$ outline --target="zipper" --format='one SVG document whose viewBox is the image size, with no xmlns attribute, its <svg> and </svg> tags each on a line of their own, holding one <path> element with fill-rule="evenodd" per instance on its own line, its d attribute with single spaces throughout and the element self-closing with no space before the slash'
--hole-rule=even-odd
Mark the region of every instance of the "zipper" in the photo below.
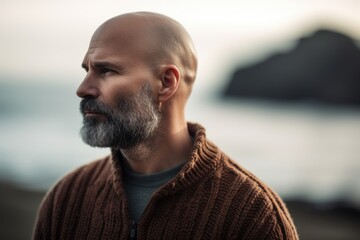
<svg viewBox="0 0 360 240">
<path fill-rule="evenodd" d="M 131 240 L 135 240 L 136 238 L 136 236 L 137 224 L 135 220 L 132 220 L 131 223 L 130 234 L 130 238 Z"/>
</svg>

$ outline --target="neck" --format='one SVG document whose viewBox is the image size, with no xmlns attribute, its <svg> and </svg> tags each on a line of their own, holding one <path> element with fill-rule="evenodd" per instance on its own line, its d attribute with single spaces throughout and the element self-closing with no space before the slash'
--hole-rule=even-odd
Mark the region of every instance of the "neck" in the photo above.
<svg viewBox="0 0 360 240">
<path fill-rule="evenodd" d="M 182 123 L 174 123 L 160 124 L 165 127 L 160 127 L 157 131 L 154 138 L 146 142 L 129 149 L 121 149 L 121 153 L 125 158 L 127 163 L 131 168 L 135 172 L 143 174 L 150 174 L 163 171 L 169 169 L 187 161 L 190 157 L 192 146 L 192 140 L 188 132 L 187 124 L 184 120 Z"/>
</svg>

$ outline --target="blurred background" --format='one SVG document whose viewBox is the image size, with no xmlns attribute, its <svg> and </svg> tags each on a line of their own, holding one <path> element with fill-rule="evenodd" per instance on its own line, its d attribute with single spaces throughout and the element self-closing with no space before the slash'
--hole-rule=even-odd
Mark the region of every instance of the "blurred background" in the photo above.
<svg viewBox="0 0 360 240">
<path fill-rule="evenodd" d="M 74 93 L 85 75 L 80 66 L 92 34 L 99 25 L 110 17 L 130 11 L 152 11 L 165 14 L 181 22 L 189 32 L 197 48 L 199 60 L 198 78 L 191 98 L 187 107 L 188 120 L 201 123 L 207 129 L 208 137 L 241 165 L 248 169 L 278 192 L 286 202 L 297 226 L 301 239 L 359 239 L 360 229 L 360 0 L 311 0 L 296 1 L 276 0 L 168 1 L 162 0 L 144 1 L 88 1 L 1 0 L 0 14 L 0 239 L 30 239 L 36 211 L 45 192 L 64 174 L 85 163 L 108 154 L 110 150 L 90 148 L 82 142 L 79 136 L 81 117 L 78 110 L 79 100 Z"/>
</svg>

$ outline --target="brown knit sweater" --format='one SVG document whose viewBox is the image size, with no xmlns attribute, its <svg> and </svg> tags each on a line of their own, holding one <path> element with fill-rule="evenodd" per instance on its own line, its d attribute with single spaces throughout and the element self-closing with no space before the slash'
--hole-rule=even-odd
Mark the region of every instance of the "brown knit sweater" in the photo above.
<svg viewBox="0 0 360 240">
<path fill-rule="evenodd" d="M 189 132 L 194 137 L 195 141 L 191 158 L 175 178 L 164 186 L 153 195 L 136 228 L 131 226 L 121 173 L 119 161 L 123 159 L 119 152 L 113 151 L 111 156 L 88 164 L 65 176 L 46 196 L 39 211 L 33 239 L 129 239 L 131 231 L 136 234 L 137 239 L 282 239 L 298 239 L 297 233 L 292 220 L 282 200 L 268 187 L 249 172 L 233 162 L 205 137 L 205 131 L 201 126 L 194 124 L 189 124 Z"/>
</svg>

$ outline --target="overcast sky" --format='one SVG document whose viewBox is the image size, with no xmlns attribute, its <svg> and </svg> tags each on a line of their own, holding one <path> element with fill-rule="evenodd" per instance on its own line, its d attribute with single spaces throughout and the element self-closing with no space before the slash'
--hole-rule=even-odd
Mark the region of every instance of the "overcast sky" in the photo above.
<svg viewBox="0 0 360 240">
<path fill-rule="evenodd" d="M 250 1 L 230 0 L 213 1 L 207 0 L 185 0 L 177 1 L 161 0 L 103 1 L 79 0 L 75 1 L 65 0 L 60 1 L 38 0 L 1 0 L 0 17 L 0 77 L 0 82 L 10 77 L 28 81 L 80 81 L 84 74 L 80 66 L 82 60 L 93 32 L 100 24 L 109 18 L 122 13 L 132 11 L 152 11 L 165 14 L 181 22 L 190 33 L 196 45 L 200 61 L 198 77 L 202 79 L 210 78 L 214 79 L 238 63 L 233 60 L 248 61 L 277 48 L 289 47 L 286 42 L 314 29 L 318 26 L 330 26 L 349 34 L 360 40 L 360 1 L 354 0 L 305 0 L 301 1 L 285 0 L 254 0 Z"/>
</svg>

